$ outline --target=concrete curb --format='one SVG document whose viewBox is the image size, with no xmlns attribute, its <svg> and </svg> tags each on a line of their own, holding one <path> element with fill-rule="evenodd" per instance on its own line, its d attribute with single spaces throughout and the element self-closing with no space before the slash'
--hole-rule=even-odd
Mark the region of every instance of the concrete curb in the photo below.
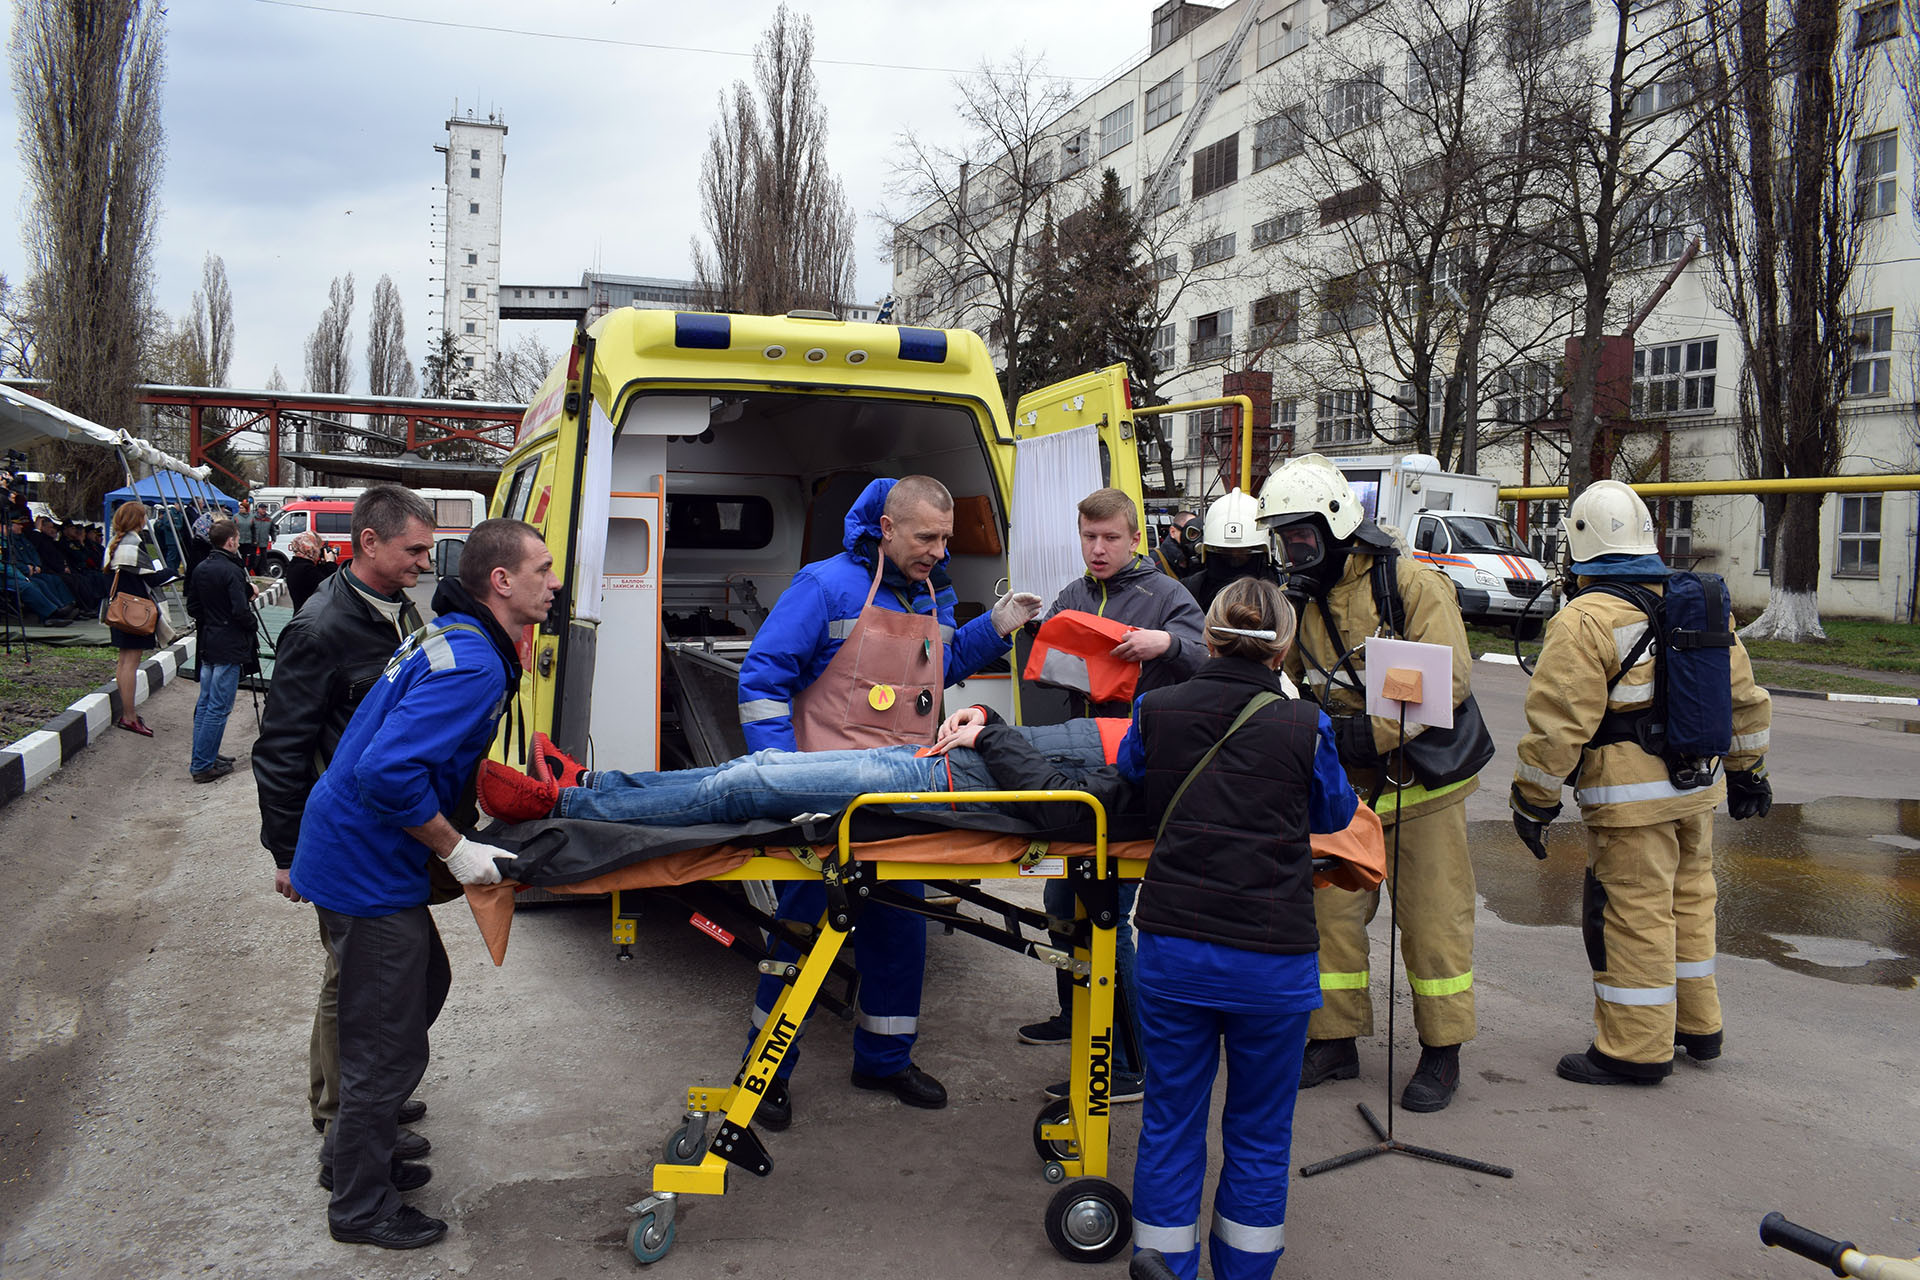
<svg viewBox="0 0 1920 1280">
<path fill-rule="evenodd" d="M 0 750 L 0 808 L 5 806 L 53 776 L 68 761 L 110 729 L 124 713 L 117 684 L 111 680 L 71 704 L 36 730 Z M 136 677 L 135 705 L 143 703 L 192 666 L 197 648 L 196 636 L 189 634 L 142 662 Z M 262 591 L 257 604 L 276 604 L 286 588 L 278 582 Z"/>
<path fill-rule="evenodd" d="M 1890 696 L 1811 691 L 1767 686 L 1766 690 L 1772 695 L 1777 696 L 1860 704 L 1906 706 L 1920 706 L 1920 696 Z M 1483 653 L 1475 660 L 1499 665 L 1514 666 L 1521 665 L 1512 654 Z"/>
</svg>

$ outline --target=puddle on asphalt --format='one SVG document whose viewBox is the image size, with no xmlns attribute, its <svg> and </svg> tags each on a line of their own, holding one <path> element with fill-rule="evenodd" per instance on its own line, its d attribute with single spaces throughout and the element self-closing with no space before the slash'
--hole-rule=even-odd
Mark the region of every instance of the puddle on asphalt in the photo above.
<svg viewBox="0 0 1920 1280">
<path fill-rule="evenodd" d="M 1801 805 L 1775 803 L 1768 817 L 1735 824 L 1723 811 L 1715 816 L 1714 831 L 1719 950 L 1839 982 L 1912 988 L 1920 978 L 1920 802 L 1833 797 Z M 1547 862 L 1539 862 L 1521 845 L 1508 822 L 1469 823 L 1477 885 L 1489 908 L 1503 920 L 1524 925 L 1578 925 L 1586 843 L 1578 821 L 1555 823 Z"/>
<path fill-rule="evenodd" d="M 1911 719 L 1896 717 L 1873 717 L 1866 721 L 1867 726 L 1889 731 L 1920 734 L 1920 719 Z"/>
</svg>

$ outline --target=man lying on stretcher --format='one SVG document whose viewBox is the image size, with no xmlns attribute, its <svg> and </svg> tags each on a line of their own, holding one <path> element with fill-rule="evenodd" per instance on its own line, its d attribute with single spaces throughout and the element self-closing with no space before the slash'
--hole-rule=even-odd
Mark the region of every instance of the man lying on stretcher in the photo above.
<svg viewBox="0 0 1920 1280">
<path fill-rule="evenodd" d="M 761 751 L 709 768 L 637 773 L 585 769 L 537 733 L 526 774 L 493 760 L 483 764 L 478 797 L 481 810 L 505 822 L 523 822 L 552 817 L 669 826 L 789 819 L 802 814 L 839 812 L 857 796 L 868 793 L 1009 790 L 1083 790 L 1099 798 L 1113 820 L 1136 811 L 1144 762 L 1136 720 L 1080 719 L 1047 726 L 1013 726 L 978 705 L 949 716 L 932 747 L 897 746 L 822 752 Z M 1309 817 L 1312 832 L 1329 834 L 1348 825 L 1330 798 L 1345 792 L 1330 723 L 1322 712 Z M 1083 804 L 1063 803 L 986 805 L 1045 828 L 1064 826 L 1087 816 Z"/>
</svg>

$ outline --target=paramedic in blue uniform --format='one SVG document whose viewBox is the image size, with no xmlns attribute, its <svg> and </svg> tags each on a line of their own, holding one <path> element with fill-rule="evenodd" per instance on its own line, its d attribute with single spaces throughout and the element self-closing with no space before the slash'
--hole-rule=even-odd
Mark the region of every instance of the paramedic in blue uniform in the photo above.
<svg viewBox="0 0 1920 1280">
<path fill-rule="evenodd" d="M 1153 1086 L 1146 1095 L 1133 1186 L 1135 1248 L 1159 1251 L 1176 1276 L 1197 1276 L 1213 1087 L 1223 1048 L 1227 1067 L 1225 1104 L 1219 1127 L 1222 1168 L 1206 1235 L 1215 1280 L 1267 1280 L 1283 1248 L 1292 1120 L 1311 1011 L 1321 1006 L 1310 833 L 1339 831 L 1352 821 L 1358 801 L 1341 767 L 1329 717 L 1311 703 L 1287 698 L 1278 671 L 1295 636 L 1295 615 L 1276 584 L 1247 577 L 1222 588 L 1206 615 L 1207 663 L 1185 684 L 1142 694 L 1116 762 L 1121 776 L 1145 789 L 1147 813 L 1158 815 L 1159 830 L 1138 899 L 1138 996 L 1143 1053 Z"/>
<path fill-rule="evenodd" d="M 290 878 L 295 891 L 315 903 L 339 972 L 338 1011 L 339 1103 L 324 1140 L 322 1181 L 332 1189 L 328 1226 L 335 1240 L 404 1250 L 430 1244 L 446 1233 L 446 1223 L 402 1203 L 400 1195 L 429 1181 L 430 1168 L 393 1159 L 400 1108 L 419 1083 L 428 1062 L 427 1030 L 446 993 L 446 972 L 430 981 L 434 928 L 429 913 L 428 857 L 439 857 L 456 880 L 469 885 L 498 882 L 497 849 L 464 836 L 449 820 L 517 687 L 520 668 L 512 636 L 545 618 L 558 581 L 539 531 L 518 521 L 495 519 L 476 525 L 465 544 L 458 579 L 441 579 L 433 603 L 439 620 L 407 638 L 360 705 L 306 804 Z"/>
<path fill-rule="evenodd" d="M 1010 634 L 1039 612 L 1038 596 L 1008 593 L 980 616 L 955 630 L 955 595 L 946 571 L 955 503 L 944 485 L 928 476 L 873 480 L 845 516 L 842 554 L 801 568 L 761 625 L 740 670 L 738 709 L 749 750 L 822 751 L 897 745 L 932 745 L 943 717 L 942 690 L 1007 653 Z M 852 939 L 860 982 L 851 1082 L 861 1088 L 890 1092 L 907 1105 L 937 1110 L 947 1104 L 944 1087 L 912 1063 L 925 961 L 925 919 L 896 909 L 867 905 Z M 768 1129 L 786 1129 L 793 1112 L 787 1079 L 797 1058 L 790 1049 L 757 1113 Z M 778 915 L 812 925 L 824 911 L 824 886 L 795 882 L 782 889 Z M 769 976 L 760 982 L 752 1017 L 756 1030 L 782 994 L 782 981 Z M 894 882 L 904 892 L 919 893 L 917 883 Z"/>
</svg>

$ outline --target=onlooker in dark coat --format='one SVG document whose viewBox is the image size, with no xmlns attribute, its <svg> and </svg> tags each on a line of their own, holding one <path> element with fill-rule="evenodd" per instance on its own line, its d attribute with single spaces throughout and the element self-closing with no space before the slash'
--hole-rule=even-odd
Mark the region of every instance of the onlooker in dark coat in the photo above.
<svg viewBox="0 0 1920 1280">
<path fill-rule="evenodd" d="M 338 565 L 324 559 L 326 552 L 325 542 L 316 534 L 308 532 L 298 535 L 293 542 L 293 555 L 288 564 L 285 577 L 291 605 L 296 615 L 324 580 L 334 572 Z"/>
<path fill-rule="evenodd" d="M 252 589 L 237 553 L 237 527 L 225 518 L 214 521 L 209 530 L 210 552 L 192 572 L 187 591 L 187 608 L 198 624 L 199 696 L 195 706 L 191 775 L 196 783 L 211 782 L 233 771 L 233 760 L 218 753 L 243 670 L 254 662 L 257 652 L 251 601 Z"/>
</svg>

